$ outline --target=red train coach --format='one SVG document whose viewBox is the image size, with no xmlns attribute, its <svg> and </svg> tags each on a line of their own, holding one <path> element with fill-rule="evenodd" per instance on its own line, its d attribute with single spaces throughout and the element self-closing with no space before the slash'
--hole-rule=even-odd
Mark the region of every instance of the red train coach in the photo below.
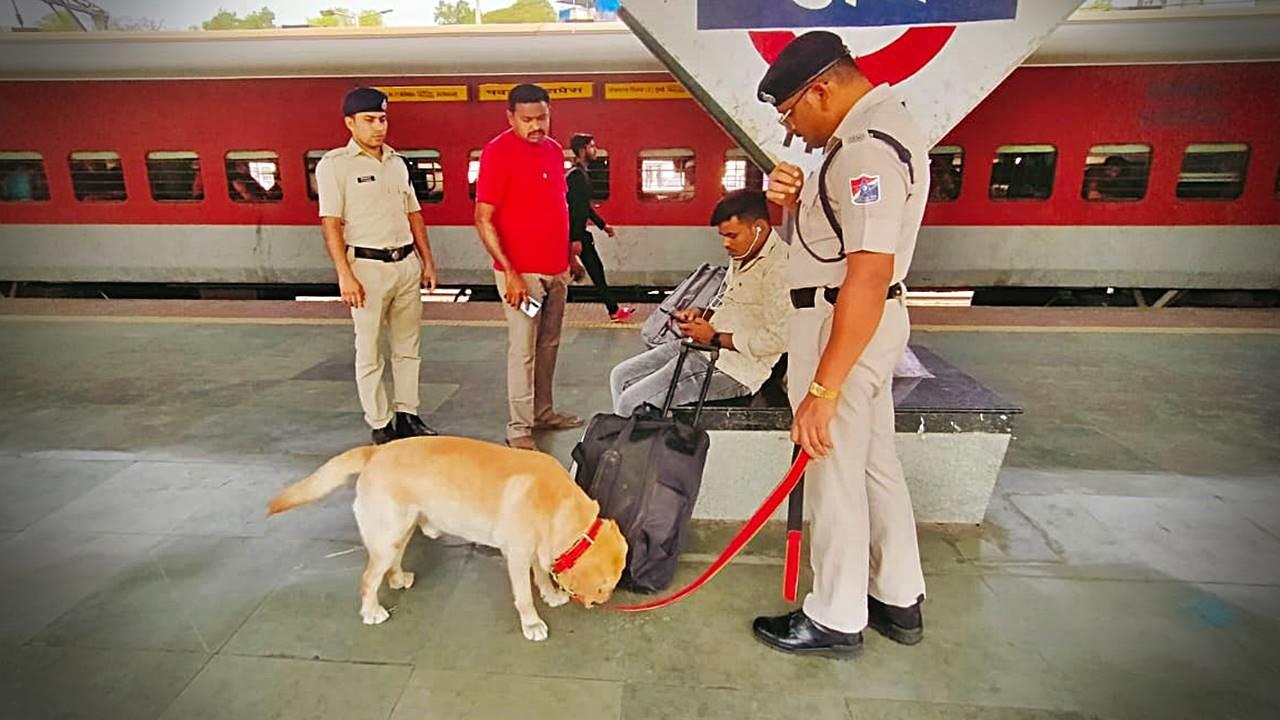
<svg viewBox="0 0 1280 720">
<path fill-rule="evenodd" d="M 503 72 L 411 76 L 391 72 L 343 77 L 148 77 L 159 73 L 107 69 L 105 78 L 0 81 L 0 243 L 0 280 L 57 282 L 324 283 L 332 280 L 319 235 L 310 173 L 319 154 L 347 140 L 338 109 L 343 92 L 358 83 L 398 89 L 393 96 L 432 100 L 392 104 L 390 143 L 408 156 L 445 279 L 458 284 L 486 282 L 486 257 L 470 226 L 473 206 L 469 185 L 478 149 L 505 126 L 503 86 L 532 79 L 555 87 L 552 132 L 564 145 L 575 130 L 592 131 L 608 156 L 594 174 L 600 212 L 620 229 L 618 240 L 601 246 L 616 283 L 669 285 L 699 262 L 719 257 L 706 218 L 725 188 L 760 183 L 760 177 L 722 131 L 637 50 L 629 36 L 616 30 L 571 33 L 544 30 L 500 36 L 502 54 L 535 58 L 534 74 L 516 74 L 483 43 L 468 46 L 482 60 L 462 69 L 492 68 Z M 1095 287 L 1280 289 L 1280 61 L 1259 62 L 1034 66 L 1021 67 L 934 148 L 931 202 L 910 282 L 916 287 Z M 330 74 L 317 46 L 293 58 L 294 73 Z M 263 48 L 269 38 L 248 38 L 238 49 Z"/>
</svg>

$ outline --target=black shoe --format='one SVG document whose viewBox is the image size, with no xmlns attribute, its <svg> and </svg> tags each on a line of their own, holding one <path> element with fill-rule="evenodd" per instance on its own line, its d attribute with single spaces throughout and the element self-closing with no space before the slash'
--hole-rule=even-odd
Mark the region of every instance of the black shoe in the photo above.
<svg viewBox="0 0 1280 720">
<path fill-rule="evenodd" d="M 396 432 L 394 419 L 382 428 L 377 428 L 372 430 L 372 440 L 375 445 L 381 445 L 401 437 Z"/>
<path fill-rule="evenodd" d="M 419 436 L 438 436 L 438 432 L 428 426 L 418 415 L 404 412 L 396 412 L 393 423 L 397 437 L 403 438 Z"/>
<path fill-rule="evenodd" d="M 862 633 L 844 633 L 826 628 L 808 618 L 802 610 L 797 610 L 782 616 L 756 618 L 753 624 L 753 633 L 758 640 L 775 649 L 790 653 L 820 655 L 839 658 L 856 656 L 861 650 L 863 643 Z"/>
<path fill-rule="evenodd" d="M 923 600 L 923 595 L 910 607 L 899 607 L 886 604 L 868 594 L 868 623 L 870 627 L 888 638 L 903 645 L 916 645 L 923 640 L 923 625 L 921 607 Z"/>
</svg>

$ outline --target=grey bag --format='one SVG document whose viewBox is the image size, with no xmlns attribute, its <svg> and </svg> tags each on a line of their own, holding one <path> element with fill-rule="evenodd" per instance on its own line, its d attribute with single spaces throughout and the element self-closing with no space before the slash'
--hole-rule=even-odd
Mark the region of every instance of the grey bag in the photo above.
<svg viewBox="0 0 1280 720">
<path fill-rule="evenodd" d="M 726 266 L 718 266 L 704 263 L 674 289 L 645 321 L 641 329 L 642 340 L 650 347 L 655 347 L 683 337 L 673 316 L 675 312 L 693 307 L 708 309 L 720 293 L 727 270 Z"/>
</svg>

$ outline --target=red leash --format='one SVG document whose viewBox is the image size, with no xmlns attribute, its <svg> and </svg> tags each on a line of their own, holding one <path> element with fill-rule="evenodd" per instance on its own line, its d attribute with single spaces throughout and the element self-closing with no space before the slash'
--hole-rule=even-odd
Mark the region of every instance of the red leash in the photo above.
<svg viewBox="0 0 1280 720">
<path fill-rule="evenodd" d="M 804 478 L 803 474 L 789 494 L 785 562 L 783 584 L 783 597 L 789 602 L 795 602 L 798 596 L 799 568 L 803 529 Z M 799 445 L 793 447 L 793 463 L 802 451 Z"/>
<path fill-rule="evenodd" d="M 623 612 L 643 612 L 668 606 L 697 591 L 730 562 L 758 533 L 765 523 L 801 480 L 809 458 L 805 452 L 800 451 L 786 476 L 775 488 L 715 561 L 702 575 L 685 587 L 670 596 L 639 605 L 613 606 L 612 609 Z M 799 537 L 797 531 L 794 543 L 795 548 L 794 569 L 792 553 L 793 542 L 789 531 L 787 567 L 784 576 L 784 583 L 792 583 L 793 577 L 798 578 Z M 793 584 L 789 585 L 793 598 L 795 593 Z"/>
</svg>

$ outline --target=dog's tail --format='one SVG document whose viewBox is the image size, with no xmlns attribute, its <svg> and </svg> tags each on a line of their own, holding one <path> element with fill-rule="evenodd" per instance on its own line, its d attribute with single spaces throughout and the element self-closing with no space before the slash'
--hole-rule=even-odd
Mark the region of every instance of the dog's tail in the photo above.
<svg viewBox="0 0 1280 720">
<path fill-rule="evenodd" d="M 310 476 L 283 489 L 270 502 L 268 508 L 268 516 L 283 512 L 293 508 L 322 498 L 347 483 L 351 475 L 361 472 L 376 449 L 374 446 L 364 446 L 351 449 L 329 460 Z"/>
</svg>

